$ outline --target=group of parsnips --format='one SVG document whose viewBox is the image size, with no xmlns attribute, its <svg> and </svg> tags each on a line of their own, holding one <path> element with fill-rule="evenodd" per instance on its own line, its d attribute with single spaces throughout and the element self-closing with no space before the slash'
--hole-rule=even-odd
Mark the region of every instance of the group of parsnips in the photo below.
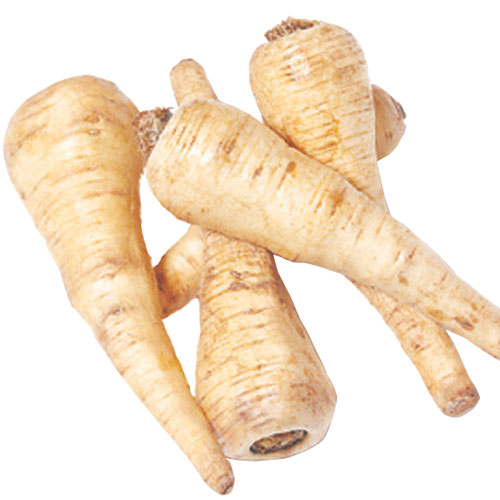
<svg viewBox="0 0 500 500">
<path fill-rule="evenodd" d="M 346 275 L 378 310 L 418 370 L 437 405 L 447 416 L 460 416 L 475 406 L 479 397 L 446 330 L 461 335 L 495 357 L 500 357 L 500 310 L 455 275 L 443 260 L 404 226 L 389 215 L 376 161 L 392 151 L 404 132 L 403 109 L 383 90 L 370 84 L 364 55 L 353 36 L 342 28 L 321 22 L 288 19 L 267 33 L 268 42 L 257 49 L 250 60 L 250 81 L 264 124 L 233 107 L 218 101 L 201 65 L 192 60 L 181 61 L 170 73 L 178 108 L 173 112 L 161 109 L 141 113 L 113 83 L 91 76 L 74 77 L 54 84 L 27 100 L 12 117 L 5 138 L 5 157 L 11 179 L 59 267 L 71 302 L 92 328 L 112 362 L 146 406 L 187 455 L 208 485 L 221 494 L 231 491 L 234 480 L 228 458 L 257 460 L 287 457 L 318 444 L 329 428 L 336 402 L 336 392 L 277 272 L 273 254 L 295 261 L 311 263 Z M 166 253 L 154 270 L 141 232 L 139 180 L 144 167 L 152 191 L 164 207 L 180 219 L 192 224 L 183 238 Z M 195 399 L 192 394 L 161 319 L 198 297 L 201 329 L 197 358 Z"/>
</svg>

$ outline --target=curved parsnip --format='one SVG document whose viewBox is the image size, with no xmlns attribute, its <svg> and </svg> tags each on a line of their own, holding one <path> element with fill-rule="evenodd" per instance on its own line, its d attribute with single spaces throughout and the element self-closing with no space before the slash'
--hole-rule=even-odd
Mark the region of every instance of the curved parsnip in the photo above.
<svg viewBox="0 0 500 500">
<path fill-rule="evenodd" d="M 440 257 L 406 228 L 332 169 L 306 156 L 290 146 L 267 127 L 242 111 L 217 101 L 198 100 L 179 107 L 168 122 L 147 163 L 147 177 L 152 190 L 161 203 L 178 218 L 266 248 L 289 260 L 307 262 L 339 272 L 364 284 L 376 287 L 428 315 L 496 357 L 500 357 L 500 310 L 455 275 Z"/>
<path fill-rule="evenodd" d="M 310 21 L 289 19 L 267 33 L 268 43 L 258 48 L 252 56 L 250 67 L 250 79 L 254 95 L 265 122 L 276 132 L 304 153 L 336 170 L 357 188 L 369 196 L 382 207 L 386 208 L 377 165 L 377 156 L 389 151 L 392 138 L 399 141 L 404 129 L 404 113 L 399 105 L 379 88 L 374 87 L 373 99 L 363 52 L 352 35 L 341 27 Z M 445 414 L 458 417 L 473 408 L 479 399 L 477 391 L 468 376 L 456 348 L 443 327 L 413 309 L 370 287 L 356 285 L 365 296 L 377 309 L 396 335 L 404 349 L 417 368 L 436 403 Z M 397 130 L 389 130 L 381 138 L 382 122 L 394 123 Z M 379 113 L 375 112 L 373 101 L 378 102 Z"/>
<path fill-rule="evenodd" d="M 13 116 L 6 134 L 4 152 L 11 178 L 60 269 L 70 301 L 92 328 L 97 338 L 117 369 L 152 413 L 187 455 L 208 485 L 220 493 L 228 493 L 234 484 L 231 466 L 225 458 L 206 419 L 191 394 L 181 367 L 162 323 L 155 278 L 142 236 L 140 221 L 139 179 L 144 164 L 132 127 L 132 121 L 137 111 L 133 103 L 110 82 L 90 76 L 81 76 L 56 83 L 26 101 Z"/>
<path fill-rule="evenodd" d="M 203 247 L 202 230 L 197 226 L 191 226 L 188 230 L 164 255 L 154 268 L 158 285 L 162 316 L 166 317 L 176 311 L 181 309 L 197 296 L 200 288 L 203 264 Z"/>
<path fill-rule="evenodd" d="M 203 261 L 201 285 L 199 295 L 201 329 L 197 356 L 196 379 L 196 397 L 213 428 L 226 456 L 237 459 L 254 460 L 282 458 L 302 452 L 320 442 L 328 430 L 335 409 L 336 395 L 332 385 L 278 273 L 272 256 L 269 251 L 242 241 L 231 239 L 213 231 L 202 229 L 203 247 Z M 216 98 L 202 67 L 192 59 L 182 61 L 171 70 L 171 79 L 174 93 L 179 104 L 194 97 Z"/>
<path fill-rule="evenodd" d="M 163 317 L 166 317 L 183 307 L 198 295 L 203 255 L 201 237 L 201 231 L 192 226 L 184 236 L 165 253 L 154 269 L 158 280 Z M 399 143 L 403 135 L 405 128 L 404 120 L 406 116 L 401 105 L 384 90 L 376 85 L 372 85 L 376 119 L 376 147 L 379 160 L 392 152 Z M 179 79 L 173 81 L 178 102 L 187 102 L 196 98 L 216 98 L 201 66 L 197 67 L 195 63 L 191 65 L 192 75 L 185 75 L 183 80 L 178 72 L 173 72 L 172 77 Z M 152 148 L 150 143 L 142 148 L 149 153 Z M 183 65 L 189 64 L 184 60 Z"/>
</svg>

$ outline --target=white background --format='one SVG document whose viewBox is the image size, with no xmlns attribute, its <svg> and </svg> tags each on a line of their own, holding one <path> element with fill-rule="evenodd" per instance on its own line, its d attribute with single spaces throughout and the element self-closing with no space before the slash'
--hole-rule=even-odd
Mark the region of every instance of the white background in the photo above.
<svg viewBox="0 0 500 500">
<path fill-rule="evenodd" d="M 248 83 L 248 61 L 253 50 L 264 41 L 263 32 L 288 16 L 320 19 L 348 28 L 364 48 L 372 79 L 401 101 L 408 115 L 406 135 L 396 152 L 379 164 L 391 212 L 444 257 L 457 273 L 493 302 L 500 305 L 499 233 L 498 229 L 500 166 L 498 151 L 500 120 L 499 28 L 494 2 L 379 1 L 173 2 L 109 2 L 89 0 L 85 2 L 4 2 L 0 8 L 1 75 L 0 128 L 2 135 L 13 112 L 29 96 L 62 78 L 88 73 L 115 81 L 140 109 L 174 104 L 168 77 L 171 67 L 183 58 L 193 57 L 203 64 L 219 98 L 259 117 Z M 69 304 L 58 271 L 4 170 L 0 170 L 0 193 L 3 228 L 0 249 L 1 255 L 2 325 L 0 339 L 0 499 L 153 499 L 216 498 L 175 444 L 150 415 L 113 368 L 88 327 Z M 329 434 L 320 445 L 298 456 L 280 461 L 232 462 L 236 478 L 232 499 L 302 498 L 375 499 L 498 498 L 500 395 L 500 363 L 463 339 L 453 336 L 482 398 L 475 410 L 460 419 L 447 418 L 435 407 L 417 373 L 380 317 L 342 276 L 307 265 L 278 261 L 279 269 L 340 397 Z M 143 182 L 143 227 L 153 263 L 187 228 L 163 210 Z M 199 325 L 196 301 L 165 322 L 189 379 L 192 383 Z"/>
</svg>

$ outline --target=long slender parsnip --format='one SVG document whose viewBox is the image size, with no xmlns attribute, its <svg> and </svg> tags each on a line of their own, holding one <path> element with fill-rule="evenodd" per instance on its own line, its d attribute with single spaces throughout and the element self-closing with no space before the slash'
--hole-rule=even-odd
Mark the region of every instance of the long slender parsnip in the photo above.
<svg viewBox="0 0 500 500">
<path fill-rule="evenodd" d="M 201 231 L 192 225 L 185 235 L 165 253 L 154 269 L 158 280 L 163 317 L 166 317 L 183 307 L 197 296 L 200 286 L 202 263 L 203 257 Z M 376 85 L 372 85 L 376 122 L 376 146 L 378 159 L 385 157 L 392 152 L 400 141 L 405 131 L 405 125 L 404 120 L 406 116 L 401 105 L 384 90 Z M 202 93 L 214 91 L 206 88 L 207 82 L 202 82 L 205 77 L 202 67 L 196 70 L 193 65 L 193 75 L 188 77 L 184 90 L 179 90 L 179 102 L 187 102 L 196 98 L 208 97 Z M 149 143 L 144 146 L 145 150 L 149 151 L 153 146 Z"/>
<path fill-rule="evenodd" d="M 199 403 L 210 422 L 226 455 L 232 458 L 251 460 L 282 458 L 296 454 L 317 444 L 326 434 L 333 415 L 336 401 L 335 391 L 304 327 L 280 278 L 270 251 L 202 228 L 203 250 L 203 265 L 199 297 L 201 327 L 197 358 L 196 379 L 196 395 Z M 192 59 L 180 61 L 171 72 L 171 82 L 178 103 L 198 97 L 217 99 L 202 67 Z"/>
<path fill-rule="evenodd" d="M 147 177 L 152 190 L 163 206 L 180 219 L 262 246 L 289 260 L 307 262 L 339 272 L 364 284 L 376 287 L 437 320 L 447 328 L 465 337 L 495 357 L 500 357 L 500 310 L 454 274 L 442 259 L 409 230 L 332 169 L 306 156 L 290 146 L 267 127 L 247 114 L 229 105 L 214 101 L 198 100 L 179 107 L 167 124 L 147 163 Z"/>
<path fill-rule="evenodd" d="M 151 412 L 187 455 L 208 485 L 221 494 L 229 492 L 233 484 L 233 476 L 230 464 L 225 458 L 207 421 L 191 394 L 181 367 L 162 323 L 155 278 L 142 236 L 140 221 L 139 179 L 144 161 L 135 138 L 132 121 L 137 111 L 133 103 L 110 82 L 90 76 L 81 76 L 62 81 L 49 87 L 27 100 L 14 115 L 7 130 L 4 149 L 6 162 L 13 182 L 60 269 L 70 301 L 91 327 L 116 368 Z"/>
<path fill-rule="evenodd" d="M 357 188 L 369 196 L 382 207 L 386 206 L 377 166 L 377 156 L 387 152 L 379 132 L 384 126 L 376 126 L 374 100 L 383 111 L 376 114 L 379 121 L 388 119 L 396 125 L 403 123 L 404 111 L 387 95 L 382 94 L 378 88 L 372 94 L 364 54 L 353 36 L 343 28 L 323 23 L 288 19 L 266 34 L 269 42 L 256 50 L 250 62 L 250 79 L 254 95 L 265 122 L 275 131 L 304 153 L 336 170 Z M 446 415 L 458 416 L 473 408 L 479 399 L 477 391 L 469 378 L 454 344 L 442 326 L 389 296 L 367 286 L 356 286 L 377 309 L 396 335 L 407 354 L 417 368 L 436 403 Z M 400 128 L 388 133 L 402 134 L 404 127 Z"/>
</svg>

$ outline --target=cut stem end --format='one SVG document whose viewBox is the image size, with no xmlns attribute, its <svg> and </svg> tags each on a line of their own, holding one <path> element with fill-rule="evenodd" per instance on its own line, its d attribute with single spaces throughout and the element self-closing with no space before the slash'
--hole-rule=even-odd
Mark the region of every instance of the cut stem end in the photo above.
<svg viewBox="0 0 500 500">
<path fill-rule="evenodd" d="M 307 435 L 307 431 L 303 429 L 299 429 L 278 433 L 272 434 L 274 435 L 264 437 L 254 442 L 250 447 L 250 451 L 255 454 L 267 454 L 292 448 L 294 446 L 303 441 Z"/>
<path fill-rule="evenodd" d="M 283 38 L 299 30 L 303 30 L 308 29 L 318 24 L 320 22 L 316 21 L 298 19 L 288 17 L 287 19 L 265 33 L 265 36 L 268 41 L 271 42 L 278 39 Z"/>
<path fill-rule="evenodd" d="M 171 108 L 157 108 L 153 110 L 141 111 L 134 119 L 133 124 L 141 151 L 147 158 L 156 144 L 162 132 L 172 115 Z"/>
</svg>

